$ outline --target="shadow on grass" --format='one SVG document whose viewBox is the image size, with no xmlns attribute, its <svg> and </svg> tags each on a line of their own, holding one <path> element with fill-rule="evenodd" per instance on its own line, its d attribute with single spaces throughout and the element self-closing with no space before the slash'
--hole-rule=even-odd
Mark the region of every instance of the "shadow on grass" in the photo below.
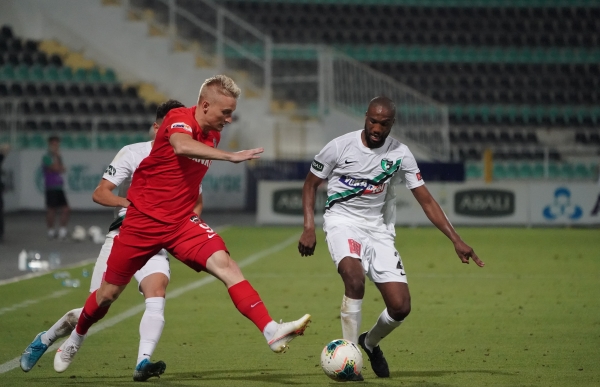
<svg viewBox="0 0 600 387">
<path fill-rule="evenodd" d="M 194 385 L 201 385 L 212 386 L 217 384 L 222 385 L 233 385 L 246 382 L 261 385 L 310 385 L 314 379 L 314 374 L 304 375 L 300 369 L 298 373 L 276 369 L 268 369 L 252 371 L 241 369 L 239 370 L 208 370 L 193 372 L 165 373 L 159 382 L 155 377 L 148 380 L 157 382 L 162 386 L 180 386 L 187 381 L 194 381 Z M 417 381 L 413 380 L 407 380 L 407 378 L 432 378 L 445 376 L 453 374 L 478 373 L 493 375 L 505 375 L 512 376 L 514 373 L 491 370 L 461 370 L 453 371 L 446 370 L 442 371 L 393 371 L 390 378 L 378 378 L 370 372 L 366 375 L 365 382 L 358 384 L 381 385 L 397 385 L 399 381 L 403 381 L 406 387 L 416 386 L 423 387 L 447 387 L 451 385 L 443 383 L 438 383 L 428 380 Z M 41 379 L 30 379 L 29 383 L 37 385 L 58 383 L 62 386 L 81 385 L 123 386 L 128 385 L 140 385 L 124 375 L 116 376 L 99 375 L 95 376 L 60 376 L 54 377 L 45 377 Z M 323 380 L 317 384 L 327 384 L 327 378 L 322 374 Z M 330 381 L 332 385 L 338 385 L 338 382 Z"/>
</svg>

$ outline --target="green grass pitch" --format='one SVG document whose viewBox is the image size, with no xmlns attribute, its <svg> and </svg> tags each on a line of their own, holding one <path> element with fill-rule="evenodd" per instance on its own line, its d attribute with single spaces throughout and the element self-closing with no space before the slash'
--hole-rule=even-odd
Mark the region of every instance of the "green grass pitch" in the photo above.
<svg viewBox="0 0 600 387">
<path fill-rule="evenodd" d="M 434 228 L 398 228 L 397 242 L 407 273 L 412 296 L 412 313 L 402 325 L 380 344 L 392 369 L 390 379 L 377 379 L 365 357 L 364 384 L 389 386 L 600 386 L 600 232 L 596 229 L 465 228 L 458 231 L 486 263 L 485 268 L 461 264 L 447 239 Z M 253 228 L 233 227 L 221 232 L 235 260 L 242 263 L 249 257 L 255 260 L 242 268 L 246 277 L 259 292 L 274 319 L 291 320 L 311 312 L 313 319 L 304 336 L 293 341 L 287 353 L 280 355 L 271 352 L 259 331 L 234 308 L 223 285 L 216 280 L 167 300 L 166 327 L 153 359 L 167 362 L 167 371 L 160 379 L 152 378 L 147 384 L 167 386 L 329 386 L 337 384 L 325 376 L 319 366 L 320 351 L 331 340 L 341 337 L 339 310 L 344 288 L 329 257 L 323 234 L 319 232 L 316 256 L 301 258 L 296 249 L 300 228 Z M 0 386 L 133 386 L 132 374 L 137 352 L 140 311 L 118 324 L 89 336 L 71 367 L 63 374 L 54 373 L 53 352 L 45 355 L 31 372 L 25 374 L 18 368 L 0 374 Z M 83 280 L 81 287 L 54 298 L 47 297 L 65 288 L 50 274 L 0 287 L 0 369 L 17 357 L 38 332 L 47 328 L 68 310 L 82 305 L 87 295 L 88 280 Z M 363 309 L 363 330 L 370 328 L 384 306 L 375 286 L 368 284 Z M 178 290 L 205 277 L 172 260 L 172 280 L 167 293 L 177 294 Z M 143 302 L 132 283 L 103 321 L 119 315 Z M 73 277 L 81 277 L 82 268 L 69 269 Z M 266 249 L 279 244 L 280 250 L 269 253 Z"/>
</svg>

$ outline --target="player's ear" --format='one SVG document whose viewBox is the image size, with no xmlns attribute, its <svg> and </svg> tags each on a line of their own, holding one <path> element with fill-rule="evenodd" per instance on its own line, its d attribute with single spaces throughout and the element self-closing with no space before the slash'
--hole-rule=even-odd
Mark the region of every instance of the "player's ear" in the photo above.
<svg viewBox="0 0 600 387">
<path fill-rule="evenodd" d="M 205 114 L 206 114 L 210 105 L 210 104 L 206 99 L 201 102 L 201 108 Z"/>
</svg>

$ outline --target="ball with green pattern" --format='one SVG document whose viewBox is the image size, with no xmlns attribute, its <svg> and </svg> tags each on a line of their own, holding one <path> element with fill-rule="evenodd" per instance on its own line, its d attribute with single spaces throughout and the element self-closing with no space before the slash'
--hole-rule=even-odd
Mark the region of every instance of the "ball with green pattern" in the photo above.
<svg viewBox="0 0 600 387">
<path fill-rule="evenodd" d="M 361 351 L 354 343 L 343 339 L 336 339 L 327 344 L 324 348 L 321 354 L 321 366 L 326 375 L 332 379 L 337 381 L 352 380 L 354 376 L 361 373 L 363 362 Z"/>
</svg>

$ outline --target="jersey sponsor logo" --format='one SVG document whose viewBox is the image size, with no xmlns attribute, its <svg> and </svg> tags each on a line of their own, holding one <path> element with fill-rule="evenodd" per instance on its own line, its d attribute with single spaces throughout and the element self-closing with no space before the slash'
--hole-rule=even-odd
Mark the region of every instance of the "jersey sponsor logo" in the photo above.
<svg viewBox="0 0 600 387">
<path fill-rule="evenodd" d="M 105 171 L 105 175 L 106 174 L 110 176 L 114 176 L 116 173 L 116 168 L 114 166 L 110 165 L 109 165 Z"/>
<path fill-rule="evenodd" d="M 200 224 L 201 223 L 201 219 L 196 215 L 194 215 L 190 217 L 190 221 L 196 224 Z"/>
<path fill-rule="evenodd" d="M 362 194 L 377 194 L 383 192 L 385 189 L 385 182 L 378 184 L 373 184 L 367 180 L 363 179 L 356 179 L 346 175 L 340 177 L 339 181 L 345 185 L 349 187 L 355 188 L 359 188 L 363 189 Z"/>
<path fill-rule="evenodd" d="M 324 165 L 316 160 L 313 160 L 312 165 L 311 163 L 312 168 L 313 168 L 318 171 L 323 171 Z"/>
<path fill-rule="evenodd" d="M 192 128 L 187 124 L 182 122 L 177 122 L 179 123 L 174 123 L 171 125 L 171 129 L 183 129 L 191 133 L 192 132 L 193 132 Z"/>
<path fill-rule="evenodd" d="M 202 158 L 187 157 L 191 160 L 197 163 L 201 163 L 202 164 L 208 168 L 209 168 L 212 162 L 212 160 L 200 159 Z"/>
<path fill-rule="evenodd" d="M 361 254 L 361 244 L 356 241 L 352 239 L 348 239 L 348 241 L 350 253 L 358 255 L 360 258 Z"/>
<path fill-rule="evenodd" d="M 418 181 L 422 180 L 422 176 L 420 172 L 416 173 L 417 180 L 420 180 Z"/>
<path fill-rule="evenodd" d="M 356 161 L 345 160 L 344 163 L 347 164 L 351 164 L 355 162 Z"/>
</svg>

